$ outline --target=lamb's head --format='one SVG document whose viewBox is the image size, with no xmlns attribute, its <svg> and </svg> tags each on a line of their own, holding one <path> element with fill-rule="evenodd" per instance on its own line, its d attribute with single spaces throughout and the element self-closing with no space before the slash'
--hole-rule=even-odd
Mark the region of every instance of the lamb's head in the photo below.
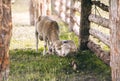
<svg viewBox="0 0 120 81">
<path fill-rule="evenodd" d="M 59 56 L 62 56 L 63 57 L 68 55 L 71 54 L 75 53 L 77 50 L 77 48 L 75 44 L 72 40 L 65 40 L 63 41 L 57 41 L 53 44 L 54 48 L 54 52 Z"/>
</svg>

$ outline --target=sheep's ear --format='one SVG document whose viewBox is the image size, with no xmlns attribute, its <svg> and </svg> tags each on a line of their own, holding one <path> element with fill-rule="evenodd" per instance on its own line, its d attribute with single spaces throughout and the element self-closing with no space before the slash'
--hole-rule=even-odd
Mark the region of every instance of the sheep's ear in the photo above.
<svg viewBox="0 0 120 81">
<path fill-rule="evenodd" d="M 42 16 L 39 16 L 37 21 L 40 21 Z"/>
</svg>

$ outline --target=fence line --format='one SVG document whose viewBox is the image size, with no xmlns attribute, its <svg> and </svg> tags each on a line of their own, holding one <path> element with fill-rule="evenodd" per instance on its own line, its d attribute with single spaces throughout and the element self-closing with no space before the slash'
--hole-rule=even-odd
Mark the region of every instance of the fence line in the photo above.
<svg viewBox="0 0 120 81">
<path fill-rule="evenodd" d="M 80 2 L 77 0 L 54 0 L 54 3 L 51 5 L 53 5 L 53 9 L 56 15 L 57 15 L 65 22 L 69 25 L 69 30 L 75 32 L 76 35 L 79 36 L 79 32 L 80 22 Z"/>
<path fill-rule="evenodd" d="M 95 38 L 96 38 L 105 44 L 109 47 L 110 47 L 110 35 L 107 35 L 100 31 L 96 29 L 90 27 L 90 23 L 92 22 L 93 23 L 98 24 L 106 28 L 110 29 L 109 26 L 109 19 L 91 13 L 92 11 L 92 5 L 96 5 L 98 7 L 103 10 L 107 12 L 109 12 L 109 6 L 107 6 L 99 1 L 92 1 L 92 4 L 90 0 L 86 1 L 74 0 L 42 0 L 44 1 L 39 0 L 35 0 L 34 6 L 35 10 L 35 19 L 37 19 L 38 15 L 51 15 L 51 13 L 53 13 L 59 17 L 62 20 L 69 25 L 69 30 L 75 33 L 80 39 L 80 45 L 79 47 L 81 50 L 89 48 L 90 49 L 97 54 L 97 56 L 101 58 L 106 64 L 109 64 L 110 58 L 110 52 L 106 52 L 103 50 L 102 50 L 101 46 L 97 45 L 96 43 L 89 39 L 90 34 L 91 35 Z"/>
<path fill-rule="evenodd" d="M 85 27 L 85 29 L 81 27 L 83 26 L 79 24 L 81 23 L 80 19 L 81 21 L 80 17 L 82 13 L 80 15 L 81 9 L 80 10 L 81 4 L 82 3 L 78 0 L 65 0 L 67 1 L 61 0 L 55 0 L 55 2 L 56 4 L 53 3 L 55 8 L 54 11 L 56 12 L 56 16 L 57 14 L 62 20 L 68 24 L 69 24 L 69 30 L 75 32 L 76 35 L 79 36 L 79 32 L 87 31 Z M 101 58 L 105 63 L 109 64 L 110 58 L 109 53 L 110 55 L 110 53 L 103 50 L 102 49 L 99 45 L 95 44 L 93 41 L 89 40 L 88 45 L 87 45 L 89 49 L 90 49 L 97 54 L 97 56 Z M 89 35 L 93 35 L 92 36 L 98 39 L 109 47 L 110 47 L 110 35 L 107 35 L 100 31 L 96 29 L 94 29 L 90 27 L 91 28 L 87 30 L 89 30 Z M 94 23 L 97 24 L 98 24 L 106 28 L 110 29 L 109 26 L 109 19 L 105 18 L 102 17 L 95 14 L 90 14 L 89 17 L 88 16 L 89 21 Z M 95 5 L 101 9 L 107 12 L 109 12 L 109 6 L 108 6 L 104 4 L 99 1 L 92 1 L 92 4 L 89 5 L 92 5 L 90 6 Z M 80 35 L 80 39 L 82 40 L 83 35 Z M 82 21 L 85 20 L 84 17 Z M 87 11 L 86 13 L 88 13 L 87 15 L 89 14 Z M 85 40 L 88 41 L 88 40 L 89 39 Z M 87 25 L 86 21 L 85 22 Z M 84 21 L 83 24 L 84 26 Z M 85 42 L 84 38 L 83 39 Z M 81 47 L 83 46 L 82 44 Z M 99 50 L 98 48 L 99 46 Z M 84 16 L 84 13 L 83 14 Z"/>
</svg>

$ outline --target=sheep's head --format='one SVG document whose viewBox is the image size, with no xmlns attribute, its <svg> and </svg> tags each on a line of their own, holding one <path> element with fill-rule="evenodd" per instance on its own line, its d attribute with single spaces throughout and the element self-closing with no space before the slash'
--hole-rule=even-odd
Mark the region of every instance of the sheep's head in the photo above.
<svg viewBox="0 0 120 81">
<path fill-rule="evenodd" d="M 57 41 L 53 44 L 54 48 L 53 46 L 54 50 L 54 51 L 58 56 L 62 56 L 63 57 L 68 55 L 71 54 L 75 53 L 77 50 L 77 48 L 75 44 L 72 40 L 65 40 L 63 41 Z"/>
</svg>

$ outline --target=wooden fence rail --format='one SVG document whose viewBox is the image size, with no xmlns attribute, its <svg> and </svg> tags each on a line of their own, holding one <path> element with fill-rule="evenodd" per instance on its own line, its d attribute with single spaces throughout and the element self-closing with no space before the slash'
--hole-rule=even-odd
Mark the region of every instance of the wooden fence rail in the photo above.
<svg viewBox="0 0 120 81">
<path fill-rule="evenodd" d="M 97 56 L 107 64 L 109 65 L 110 61 L 110 52 L 107 52 L 100 47 L 100 46 L 96 44 L 92 41 L 90 40 L 88 43 L 89 50 L 90 49 L 94 52 L 95 52 Z M 90 35 L 91 35 L 96 38 L 98 39 L 109 47 L 110 47 L 110 32 L 108 35 L 104 33 L 106 31 L 102 30 L 104 31 L 102 32 L 95 27 L 92 27 L 92 29 L 91 27 L 89 31 Z M 93 14 L 91 13 L 88 18 L 90 22 L 92 22 L 101 26 L 105 28 L 110 29 L 109 24 L 109 19 L 104 18 L 101 16 L 97 16 L 99 15 Z M 108 6 L 104 4 L 99 1 L 91 1 L 93 6 L 94 4 L 97 8 L 98 7 L 104 11 L 109 12 L 109 6 Z M 87 11 L 86 13 L 88 13 Z"/>
<path fill-rule="evenodd" d="M 109 65 L 110 61 L 110 52 L 107 52 L 103 50 L 100 46 L 100 45 L 95 44 L 93 41 L 89 40 L 88 45 L 87 43 L 88 48 L 95 52 L 97 57 L 98 57 L 102 60 L 107 64 Z"/>
<path fill-rule="evenodd" d="M 93 22 L 107 28 L 109 28 L 109 19 L 107 19 L 97 15 L 92 14 L 90 15 L 89 16 L 89 21 Z"/>
<path fill-rule="evenodd" d="M 103 10 L 107 12 L 109 12 L 109 6 L 105 5 L 106 4 L 99 2 L 101 1 L 92 1 L 92 4 L 95 5 Z"/>
<path fill-rule="evenodd" d="M 102 32 L 96 29 L 91 28 L 89 31 L 91 35 L 97 38 L 108 46 L 110 47 L 110 36 L 105 34 Z"/>
</svg>

